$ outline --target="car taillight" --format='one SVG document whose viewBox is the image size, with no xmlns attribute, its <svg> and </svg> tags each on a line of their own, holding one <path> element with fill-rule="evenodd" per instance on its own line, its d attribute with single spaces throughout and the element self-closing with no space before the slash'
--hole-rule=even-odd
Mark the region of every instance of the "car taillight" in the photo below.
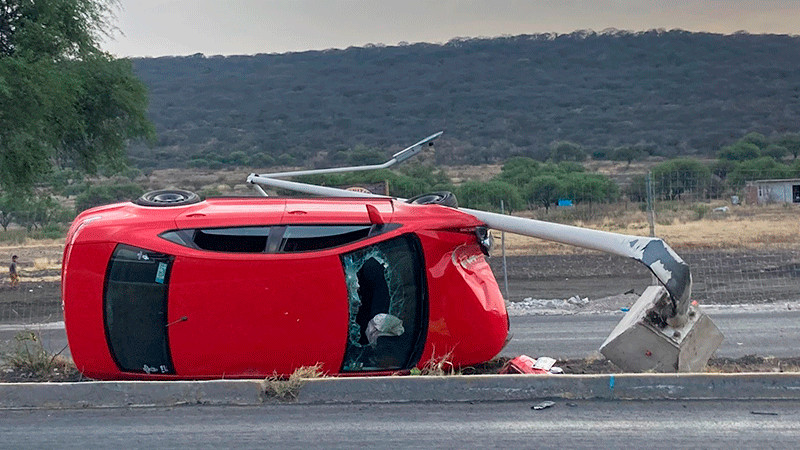
<svg viewBox="0 0 800 450">
<path fill-rule="evenodd" d="M 484 255 L 489 256 L 494 243 L 493 237 L 488 228 L 484 226 L 480 226 L 475 228 L 475 233 L 482 251 Z"/>
</svg>

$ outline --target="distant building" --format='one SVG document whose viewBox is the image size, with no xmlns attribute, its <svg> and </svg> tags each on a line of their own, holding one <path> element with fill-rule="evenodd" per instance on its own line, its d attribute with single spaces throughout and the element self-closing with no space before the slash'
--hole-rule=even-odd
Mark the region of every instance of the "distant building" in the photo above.
<svg viewBox="0 0 800 450">
<path fill-rule="evenodd" d="M 771 180 L 758 180 L 747 183 L 745 196 L 748 204 L 791 203 L 800 204 L 800 179 L 775 179 Z"/>
</svg>

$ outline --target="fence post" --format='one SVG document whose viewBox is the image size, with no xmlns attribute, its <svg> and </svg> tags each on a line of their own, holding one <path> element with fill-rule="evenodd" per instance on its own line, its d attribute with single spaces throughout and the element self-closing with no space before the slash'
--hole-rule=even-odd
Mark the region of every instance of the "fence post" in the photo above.
<svg viewBox="0 0 800 450">
<path fill-rule="evenodd" d="M 508 284 L 507 270 L 505 248 L 505 232 L 501 230 L 501 241 L 502 259 L 503 265 L 504 287 L 505 297 L 507 301 L 509 299 Z M 504 209 L 504 202 L 502 199 L 500 202 L 501 214 L 505 214 Z"/>
<path fill-rule="evenodd" d="M 646 186 L 647 208 L 647 214 L 649 225 L 650 237 L 655 237 L 655 230 L 654 193 L 652 178 L 652 171 L 648 171 L 646 178 Z M 651 275 L 651 284 L 656 286 L 659 285 L 658 279 L 655 275 Z"/>
<path fill-rule="evenodd" d="M 647 209 L 647 216 L 649 224 L 650 233 L 650 237 L 655 237 L 655 229 L 654 225 L 655 221 L 654 216 L 654 190 L 652 180 L 652 171 L 648 171 L 646 178 L 646 187 Z"/>
</svg>

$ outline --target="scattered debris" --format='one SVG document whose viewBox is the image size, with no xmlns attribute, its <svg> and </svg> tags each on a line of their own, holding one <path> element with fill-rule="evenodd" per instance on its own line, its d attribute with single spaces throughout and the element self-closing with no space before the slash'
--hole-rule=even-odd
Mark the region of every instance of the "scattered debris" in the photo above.
<svg viewBox="0 0 800 450">
<path fill-rule="evenodd" d="M 548 371 L 552 368 L 556 361 L 555 359 L 548 357 L 539 357 L 536 361 L 533 367 L 536 369 L 540 369 Z"/>
<path fill-rule="evenodd" d="M 551 407 L 555 405 L 555 402 L 551 401 L 543 401 L 531 407 L 531 409 L 536 410 L 542 410 Z"/>
<path fill-rule="evenodd" d="M 622 308 L 630 307 L 638 298 L 631 290 L 631 293 L 620 294 L 597 299 L 586 297 L 574 296 L 563 299 L 540 299 L 528 297 L 520 301 L 507 302 L 507 309 L 510 316 L 565 314 L 587 314 L 604 313 L 612 311 L 618 311 Z"/>
<path fill-rule="evenodd" d="M 564 371 L 559 367 L 554 366 L 556 360 L 548 357 L 542 357 L 534 359 L 526 355 L 522 355 L 509 360 L 498 373 L 503 374 L 560 374 Z"/>
</svg>

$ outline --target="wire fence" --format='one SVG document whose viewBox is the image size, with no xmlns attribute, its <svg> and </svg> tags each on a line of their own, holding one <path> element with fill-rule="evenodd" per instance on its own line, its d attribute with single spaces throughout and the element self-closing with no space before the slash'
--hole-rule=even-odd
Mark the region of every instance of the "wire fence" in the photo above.
<svg viewBox="0 0 800 450">
<path fill-rule="evenodd" d="M 740 172 L 734 177 L 730 173 L 724 178 L 712 172 L 673 171 L 632 176 L 617 184 L 618 190 L 613 200 L 602 200 L 590 193 L 561 192 L 558 200 L 546 205 L 534 205 L 532 210 L 513 213 L 544 220 L 610 230 L 635 235 L 654 235 L 665 239 L 691 267 L 694 283 L 693 298 L 705 304 L 751 304 L 800 301 L 800 178 L 773 179 L 764 171 Z M 508 300 L 517 301 L 526 298 L 568 298 L 574 296 L 596 298 L 632 291 L 639 293 L 653 281 L 645 267 L 622 258 L 544 243 L 527 247 L 510 241 L 506 245 L 509 251 L 505 271 L 500 257 L 490 260 L 502 289 L 508 277 Z M 6 273 L 0 288 L 0 324 L 34 324 L 63 321 L 57 268 L 51 269 L 48 277 L 27 276 L 24 264 L 22 282 L 18 290 L 9 286 Z"/>
<path fill-rule="evenodd" d="M 50 282 L 26 281 L 24 277 L 18 288 L 12 288 L 5 284 L 0 287 L 0 324 L 36 324 L 63 321 L 63 314 L 60 296 L 60 282 Z"/>
<path fill-rule="evenodd" d="M 534 218 L 610 230 L 633 235 L 654 236 L 664 238 L 691 267 L 694 282 L 692 298 L 707 304 L 742 304 L 800 301 L 800 178 L 768 178 L 773 172 L 759 170 L 739 171 L 724 178 L 703 166 L 692 165 L 685 170 L 643 174 L 627 178 L 627 184 L 619 185 L 618 197 L 606 202 L 572 202 L 573 198 L 592 197 L 586 193 L 562 192 L 557 204 L 547 208 L 539 207 L 530 215 Z M 620 258 L 551 245 L 532 245 L 528 251 L 511 255 L 505 269 L 495 261 L 492 265 L 496 272 L 505 270 L 509 279 L 509 300 L 515 301 L 530 297 L 542 299 L 568 298 L 573 295 L 594 298 L 631 291 L 638 292 L 651 281 L 646 268 Z"/>
</svg>

